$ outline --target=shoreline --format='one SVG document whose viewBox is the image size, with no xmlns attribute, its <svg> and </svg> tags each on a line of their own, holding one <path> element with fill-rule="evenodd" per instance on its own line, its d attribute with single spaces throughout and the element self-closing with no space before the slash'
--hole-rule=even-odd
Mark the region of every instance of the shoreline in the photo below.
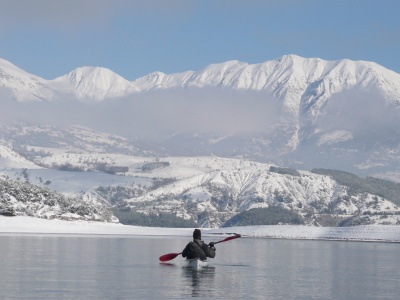
<svg viewBox="0 0 400 300">
<path fill-rule="evenodd" d="M 244 237 L 257 238 L 301 240 L 340 241 L 363 242 L 400 243 L 400 226 L 388 225 L 363 225 L 351 227 L 317 227 L 297 225 L 258 225 L 256 226 L 242 226 L 212 229 L 210 228 L 202 228 L 203 234 L 208 236 L 240 234 Z M 85 237 L 94 236 L 126 236 L 130 237 L 139 236 L 181 236 L 186 237 L 192 235 L 193 228 L 176 228 L 154 227 L 145 227 L 89 221 L 76 221 L 50 220 L 23 216 L 12 217 L 0 216 L 0 236 L 33 235 L 48 235 L 81 236 Z"/>
</svg>

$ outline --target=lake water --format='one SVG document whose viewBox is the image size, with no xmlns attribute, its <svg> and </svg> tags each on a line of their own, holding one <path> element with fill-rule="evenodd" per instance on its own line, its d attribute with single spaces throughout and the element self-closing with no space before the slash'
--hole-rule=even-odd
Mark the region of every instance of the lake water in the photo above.
<svg viewBox="0 0 400 300">
<path fill-rule="evenodd" d="M 157 258 L 163 254 L 181 251 L 189 240 L 181 237 L 73 236 L 33 235 L 0 235 L 0 283 L 0 299 L 187 299 L 193 297 L 223 299 L 400 299 L 400 244 L 379 243 L 282 240 L 243 238 L 217 244 L 217 255 L 206 268 L 200 271 L 194 271 L 186 267 L 183 259 L 180 255 L 169 263 L 160 263 Z M 206 242 L 221 240 L 225 237 L 204 237 Z"/>
</svg>

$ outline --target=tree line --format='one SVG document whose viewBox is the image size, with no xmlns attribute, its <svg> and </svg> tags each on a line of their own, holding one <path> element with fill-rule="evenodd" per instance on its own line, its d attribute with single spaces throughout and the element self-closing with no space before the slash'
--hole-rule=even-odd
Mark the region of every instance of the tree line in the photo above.
<svg viewBox="0 0 400 300">
<path fill-rule="evenodd" d="M 318 168 L 320 169 L 314 169 L 310 172 L 317 174 L 329 176 L 340 184 L 349 187 L 349 195 L 366 192 L 386 199 L 400 206 L 400 184 L 393 182 L 368 176 L 369 177 L 363 178 L 359 177 L 356 175 L 348 172 L 328 169 Z"/>
</svg>

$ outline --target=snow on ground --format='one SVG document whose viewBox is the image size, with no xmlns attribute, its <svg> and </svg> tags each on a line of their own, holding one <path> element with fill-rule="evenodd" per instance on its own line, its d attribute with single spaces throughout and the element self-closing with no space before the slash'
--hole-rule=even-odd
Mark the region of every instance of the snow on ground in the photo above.
<svg viewBox="0 0 400 300">
<path fill-rule="evenodd" d="M 390 242 L 400 242 L 400 226 L 389 226 L 369 225 L 349 227 L 318 227 L 304 226 L 282 225 L 263 226 L 243 226 L 215 229 L 202 229 L 204 235 L 222 235 L 235 233 L 240 234 L 244 237 L 291 239 L 332 240 L 361 241 Z M 165 236 L 191 236 L 194 228 L 164 228 L 150 227 L 128 226 L 120 224 L 104 223 L 100 222 L 78 221 L 49 220 L 27 217 L 10 217 L 0 216 L 0 235 L 9 234 L 77 234 L 100 235 Z"/>
<path fill-rule="evenodd" d="M 274 225 L 270 226 L 249 226 L 225 228 L 216 229 L 216 232 L 221 233 L 236 233 L 250 237 L 270 238 L 293 239 L 326 240 L 368 241 L 393 242 L 400 242 L 400 226 L 367 225 L 348 227 L 319 227 L 305 226 L 283 225 Z M 215 231 L 210 229 L 209 233 L 213 233 Z"/>
<path fill-rule="evenodd" d="M 28 217 L 10 217 L 0 216 L 0 234 L 9 233 L 17 233 L 60 234 L 81 234 L 104 235 L 176 235 L 191 235 L 193 230 L 184 228 L 180 229 L 161 228 L 151 227 L 128 226 L 126 225 L 101 222 L 82 221 L 65 221 L 56 219 L 50 220 Z"/>
</svg>

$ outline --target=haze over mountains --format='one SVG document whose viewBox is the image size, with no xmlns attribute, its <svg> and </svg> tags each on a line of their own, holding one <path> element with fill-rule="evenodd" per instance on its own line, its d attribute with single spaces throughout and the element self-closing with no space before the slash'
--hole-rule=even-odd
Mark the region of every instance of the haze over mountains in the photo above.
<svg viewBox="0 0 400 300">
<path fill-rule="evenodd" d="M 400 224 L 399 192 L 400 185 L 371 178 L 362 179 L 350 174 L 325 169 L 333 169 L 400 180 L 400 75 L 371 62 L 343 60 L 332 61 L 288 55 L 275 60 L 253 65 L 236 61 L 210 65 L 200 70 L 174 74 L 153 73 L 130 82 L 108 69 L 97 67 L 82 67 L 50 81 L 28 73 L 4 60 L 0 60 L 0 174 L 4 191 L 0 204 L 0 214 L 57 218 L 114 221 L 112 209 L 119 219 L 128 222 L 147 215 L 149 222 L 173 222 L 174 226 L 183 220 L 187 226 L 218 227 L 224 225 L 241 224 L 247 219 L 258 219 L 263 222 L 335 226 L 363 224 Z M 73 195 L 73 200 L 34 187 L 46 187 L 63 194 Z"/>
<path fill-rule="evenodd" d="M 134 146 L 157 155 L 215 155 L 229 157 L 241 157 L 304 169 L 323 167 L 345 170 L 365 174 L 399 172 L 400 129 L 399 108 L 400 98 L 400 75 L 372 62 L 344 60 L 328 61 L 316 58 L 304 58 L 294 55 L 287 55 L 275 60 L 253 65 L 237 61 L 210 65 L 198 71 L 189 71 L 177 74 L 166 74 L 155 72 L 131 82 L 108 69 L 97 67 L 84 67 L 76 69 L 65 75 L 52 80 L 47 80 L 28 73 L 4 60 L 0 60 L 0 116 L 3 123 L 9 124 L 21 121 L 61 126 L 82 125 L 99 130 L 121 135 L 131 140 Z"/>
</svg>

